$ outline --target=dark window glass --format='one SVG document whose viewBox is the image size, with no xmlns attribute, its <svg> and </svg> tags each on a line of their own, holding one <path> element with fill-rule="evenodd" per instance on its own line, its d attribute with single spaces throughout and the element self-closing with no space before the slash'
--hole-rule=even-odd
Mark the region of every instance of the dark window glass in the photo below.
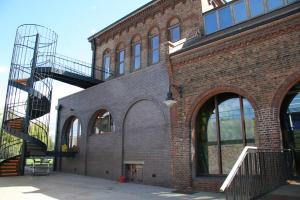
<svg viewBox="0 0 300 200">
<path fill-rule="evenodd" d="M 205 23 L 205 30 L 206 34 L 209 34 L 217 31 L 218 30 L 217 19 L 216 12 L 213 12 L 208 14 L 204 17 Z"/>
<path fill-rule="evenodd" d="M 228 174 L 245 145 L 255 145 L 254 136 L 254 112 L 250 103 L 242 97 L 238 95 L 230 93 L 224 93 L 216 96 L 207 101 L 198 113 L 197 117 L 196 132 L 196 145 L 197 175 L 210 174 Z"/>
<path fill-rule="evenodd" d="M 159 62 L 159 37 L 160 36 L 156 35 L 152 37 L 151 38 L 151 64 L 155 64 Z"/>
<path fill-rule="evenodd" d="M 104 80 L 108 79 L 110 76 L 110 57 L 107 53 L 105 56 L 104 54 L 104 59 L 103 63 L 104 61 L 103 72 L 103 76 Z"/>
<path fill-rule="evenodd" d="M 220 29 L 223 29 L 229 27 L 233 25 L 233 21 L 231 13 L 231 10 L 229 6 L 226 7 L 219 10 L 219 19 Z"/>
<path fill-rule="evenodd" d="M 123 75 L 125 72 L 125 52 L 126 51 L 123 50 L 119 51 L 117 57 L 117 61 L 118 71 L 119 75 Z"/>
<path fill-rule="evenodd" d="M 69 149 L 74 148 L 79 148 L 80 141 L 81 135 L 81 125 L 78 119 L 73 119 L 69 125 L 69 130 L 68 128 L 67 135 L 68 137 L 66 143 L 67 144 Z"/>
<path fill-rule="evenodd" d="M 108 133 L 113 131 L 113 121 L 112 117 L 110 113 L 106 111 L 103 111 L 98 115 L 94 124 L 94 134 L 101 134 Z"/>
<path fill-rule="evenodd" d="M 247 19 L 247 13 L 246 6 L 244 1 L 240 1 L 240 2 L 234 4 L 233 9 L 234 7 L 235 21 L 237 23 L 241 22 Z"/>
<path fill-rule="evenodd" d="M 283 0 L 268 0 L 268 9 L 271 10 L 272 10 L 282 7 L 284 4 Z"/>
<path fill-rule="evenodd" d="M 250 8 L 250 13 L 252 17 L 260 15 L 264 13 L 264 0 L 249 0 Z"/>
<path fill-rule="evenodd" d="M 180 36 L 181 38 L 180 33 L 180 26 L 178 25 L 175 26 L 170 28 L 170 38 L 171 42 L 174 42 L 172 43 L 179 41 L 181 39 Z"/>
<path fill-rule="evenodd" d="M 141 45 L 140 43 L 136 43 L 135 45 L 134 43 L 133 50 L 133 55 L 134 53 L 133 57 L 134 61 L 133 59 L 133 66 L 134 70 L 136 70 L 140 68 L 141 66 Z"/>
</svg>

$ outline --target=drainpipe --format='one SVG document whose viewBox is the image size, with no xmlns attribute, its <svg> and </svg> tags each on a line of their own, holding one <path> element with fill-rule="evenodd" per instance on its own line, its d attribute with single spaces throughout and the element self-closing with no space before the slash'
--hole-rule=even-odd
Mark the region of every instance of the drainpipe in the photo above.
<svg viewBox="0 0 300 200">
<path fill-rule="evenodd" d="M 96 60 L 96 41 L 94 37 L 91 43 L 91 50 L 93 51 L 92 58 L 92 73 L 91 71 L 92 78 L 95 78 Z"/>
<path fill-rule="evenodd" d="M 59 132 L 60 128 L 60 120 L 62 105 L 58 105 L 57 107 L 56 105 L 57 115 L 56 128 L 55 143 L 54 156 L 55 154 L 54 158 L 54 162 L 53 169 L 55 171 L 57 171 L 57 160 L 58 162 L 57 158 L 59 154 L 60 155 L 59 139 L 60 131 Z M 61 161 L 60 162 L 61 164 Z"/>
</svg>

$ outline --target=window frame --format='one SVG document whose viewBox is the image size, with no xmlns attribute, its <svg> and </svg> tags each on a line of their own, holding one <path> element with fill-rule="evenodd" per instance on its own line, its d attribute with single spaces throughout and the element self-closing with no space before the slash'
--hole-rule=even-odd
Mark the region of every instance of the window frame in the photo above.
<svg viewBox="0 0 300 200">
<path fill-rule="evenodd" d="M 175 43 L 181 40 L 182 36 L 182 32 L 180 22 L 177 23 L 171 26 L 169 26 L 168 30 L 169 40 L 170 42 Z M 175 41 L 173 41 L 173 34 L 172 30 L 176 29 L 174 28 L 179 28 L 179 39 Z"/>
<path fill-rule="evenodd" d="M 121 76 L 125 75 L 126 69 L 126 62 L 125 64 L 126 57 L 126 53 L 125 48 L 119 48 L 121 49 L 117 49 L 116 54 L 116 67 L 117 75 L 119 76 Z M 121 65 L 122 63 L 124 68 L 123 70 L 123 73 L 120 73 Z M 123 60 L 122 62 L 121 60 L 121 55 L 122 51 L 124 53 Z"/>
<path fill-rule="evenodd" d="M 131 71 L 136 71 L 142 68 L 142 41 L 140 40 L 137 41 L 132 43 L 131 47 L 132 51 L 132 58 Z M 139 55 L 137 56 L 136 54 L 135 47 L 138 45 L 140 45 Z M 140 64 L 138 68 L 137 69 L 135 65 L 136 61 L 137 58 L 139 58 L 139 62 Z"/>
<path fill-rule="evenodd" d="M 111 75 L 110 69 L 111 67 L 111 58 L 110 51 L 108 50 L 106 50 L 103 54 L 102 72 L 102 80 L 104 80 L 105 81 L 110 79 Z M 106 65 L 106 59 L 109 59 L 109 63 L 107 67 Z M 108 72 L 107 71 L 108 68 Z M 107 75 L 108 74 L 108 77 Z"/>
<path fill-rule="evenodd" d="M 159 31 L 158 33 L 150 34 L 149 37 L 149 65 L 154 65 L 159 63 L 160 61 L 160 36 Z M 152 43 L 152 42 L 155 37 L 158 37 L 158 47 L 154 49 Z M 153 59 L 154 51 L 158 51 L 158 58 L 157 62 L 152 61 L 155 59 Z"/>
</svg>

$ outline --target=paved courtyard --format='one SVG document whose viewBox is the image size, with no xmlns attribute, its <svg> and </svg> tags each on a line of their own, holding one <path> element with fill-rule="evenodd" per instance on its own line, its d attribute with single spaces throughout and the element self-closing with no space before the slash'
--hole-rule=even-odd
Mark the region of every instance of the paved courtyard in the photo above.
<svg viewBox="0 0 300 200">
<path fill-rule="evenodd" d="M 164 200 L 162 199 L 169 200 L 221 200 L 225 199 L 224 195 L 219 193 L 213 193 L 203 192 L 190 195 L 174 193 L 171 192 L 174 190 L 168 188 L 140 185 L 127 183 L 123 184 L 113 181 L 90 177 L 81 176 L 77 175 L 60 173 L 54 173 L 49 176 L 43 176 L 7 177 L 0 177 L 0 200 Z"/>
</svg>

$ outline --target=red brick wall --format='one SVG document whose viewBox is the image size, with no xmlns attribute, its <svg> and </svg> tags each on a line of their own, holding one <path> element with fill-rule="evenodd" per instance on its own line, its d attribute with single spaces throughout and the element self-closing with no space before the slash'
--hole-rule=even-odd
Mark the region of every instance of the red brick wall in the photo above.
<svg viewBox="0 0 300 200">
<path fill-rule="evenodd" d="M 300 81 L 300 54 L 300 14 L 293 15 L 273 22 L 214 42 L 212 43 L 189 50 L 171 57 L 171 76 L 174 82 L 180 84 L 184 84 L 184 95 L 183 99 L 177 98 L 178 102 L 177 107 L 172 109 L 173 123 L 173 130 L 172 141 L 174 186 L 181 188 L 192 186 L 193 178 L 192 171 L 191 150 L 193 125 L 197 111 L 207 99 L 219 93 L 226 92 L 232 92 L 237 93 L 247 98 L 252 104 L 254 108 L 256 117 L 256 142 L 257 146 L 265 148 L 281 148 L 282 146 L 279 116 L 280 105 L 284 97 L 290 88 L 296 83 Z M 203 189 L 216 188 L 216 183 L 207 182 L 206 186 L 202 184 L 193 184 Z"/>
</svg>

